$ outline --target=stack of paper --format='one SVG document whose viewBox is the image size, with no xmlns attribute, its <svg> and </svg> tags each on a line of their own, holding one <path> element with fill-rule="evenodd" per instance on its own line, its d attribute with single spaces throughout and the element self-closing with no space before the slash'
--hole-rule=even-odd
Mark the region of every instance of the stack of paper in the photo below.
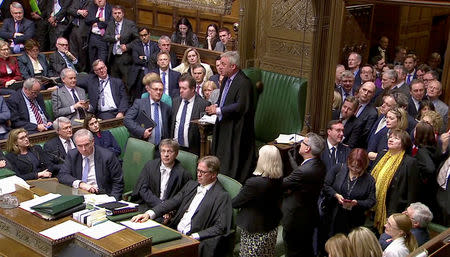
<svg viewBox="0 0 450 257">
<path fill-rule="evenodd" d="M 71 220 L 67 220 L 69 221 L 64 222 L 45 230 L 39 233 L 50 238 L 54 240 L 56 240 L 69 236 L 73 234 L 81 231 L 87 228 L 86 226 L 78 223 Z"/>
<path fill-rule="evenodd" d="M 275 139 L 276 142 L 282 144 L 290 144 L 297 143 L 303 140 L 304 138 L 304 137 L 297 134 L 280 134 L 278 138 Z"/>
<path fill-rule="evenodd" d="M 131 222 L 131 220 L 119 222 L 122 224 L 134 230 L 137 230 L 149 228 L 159 226 L 160 224 L 150 219 L 145 222 Z"/>
<path fill-rule="evenodd" d="M 203 122 L 213 124 L 215 124 L 217 117 L 217 115 L 213 115 L 209 116 L 210 115 L 204 115 L 203 118 L 202 116 L 200 120 L 199 118 L 199 122 Z"/>
<path fill-rule="evenodd" d="M 119 231 L 125 229 L 126 227 L 111 221 L 107 221 L 105 222 L 100 224 L 81 231 L 81 233 L 87 236 L 91 237 L 95 239 L 99 239 Z"/>
<path fill-rule="evenodd" d="M 0 191 L 2 195 L 12 193 L 16 191 L 15 186 L 16 185 L 18 185 L 27 189 L 30 189 L 30 185 L 25 182 L 22 178 L 15 176 L 9 176 L 0 180 Z"/>
</svg>

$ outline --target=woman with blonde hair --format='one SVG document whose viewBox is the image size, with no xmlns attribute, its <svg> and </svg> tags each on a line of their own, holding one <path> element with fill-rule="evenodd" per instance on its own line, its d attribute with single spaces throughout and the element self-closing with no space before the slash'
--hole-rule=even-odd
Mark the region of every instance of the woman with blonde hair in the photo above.
<svg viewBox="0 0 450 257">
<path fill-rule="evenodd" d="M 348 238 L 352 247 L 355 256 L 360 257 L 382 257 L 382 249 L 376 237 L 373 232 L 369 229 L 361 226 L 354 229 L 349 233 Z"/>
<path fill-rule="evenodd" d="M 325 249 L 328 254 L 328 257 L 353 257 L 355 256 L 349 240 L 348 239 L 344 234 L 339 233 L 332 237 L 328 239 L 325 245 Z"/>
<path fill-rule="evenodd" d="M 240 247 L 240 256 L 246 257 L 251 256 L 259 257 L 274 256 L 277 234 L 277 228 L 282 216 L 280 205 L 282 197 L 282 162 L 280 154 L 277 148 L 271 145 L 265 145 L 260 150 L 256 168 L 253 174 L 254 176 L 246 180 L 238 195 L 232 201 L 233 208 L 240 208 L 236 220 L 236 224 L 242 229 Z"/>
<path fill-rule="evenodd" d="M 207 81 L 213 74 L 213 72 L 210 65 L 205 63 L 202 63 L 201 61 L 199 52 L 194 48 L 190 47 L 192 48 L 187 48 L 184 53 L 181 64 L 174 68 L 173 70 L 174 70 L 181 73 L 182 74 L 187 73 L 191 74 L 191 66 L 195 64 L 200 64 L 205 68 L 206 72 L 206 74 L 203 81 Z"/>
<path fill-rule="evenodd" d="M 149 96 L 149 92 L 148 92 L 150 84 L 154 81 L 157 81 L 162 82 L 160 77 L 159 74 L 152 72 L 150 72 L 145 75 L 142 80 L 143 85 L 144 85 L 147 92 L 144 92 L 141 96 L 141 98 L 148 98 Z M 163 93 L 161 99 L 161 101 L 167 104 L 171 107 L 172 105 L 172 98 L 168 95 Z"/>
<path fill-rule="evenodd" d="M 214 94 L 217 96 L 215 98 L 212 93 L 212 92 L 217 89 L 218 89 L 216 83 L 213 81 L 207 81 L 203 84 L 202 89 L 202 91 L 204 98 L 212 104 L 214 104 L 217 102 L 218 94 Z"/>
<path fill-rule="evenodd" d="M 432 110 L 430 110 L 428 111 L 423 112 L 422 116 L 420 120 L 421 121 L 425 122 L 433 126 L 436 137 L 436 139 L 441 131 L 443 124 L 443 119 L 441 115 L 437 112 Z"/>
<path fill-rule="evenodd" d="M 385 225 L 385 233 L 392 237 L 393 241 L 383 252 L 383 257 L 406 257 L 410 253 L 414 251 L 417 247 L 417 242 L 414 236 L 411 232 L 412 227 L 412 223 L 409 217 L 405 214 L 397 213 L 393 213 L 388 219 Z"/>
</svg>

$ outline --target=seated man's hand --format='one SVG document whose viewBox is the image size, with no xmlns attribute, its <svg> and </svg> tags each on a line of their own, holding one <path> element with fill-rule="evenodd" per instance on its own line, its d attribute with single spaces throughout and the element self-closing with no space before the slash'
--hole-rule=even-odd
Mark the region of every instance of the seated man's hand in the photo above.
<svg viewBox="0 0 450 257">
<path fill-rule="evenodd" d="M 172 213 L 168 213 L 163 215 L 163 220 L 164 218 L 163 223 L 164 225 L 168 224 L 168 223 L 172 217 Z"/>
<path fill-rule="evenodd" d="M 132 216 L 131 222 L 140 222 L 142 223 L 147 221 L 148 219 L 149 221 L 150 215 L 146 213 L 143 214 L 140 214 L 133 217 Z"/>
<path fill-rule="evenodd" d="M 87 191 L 91 193 L 98 193 L 98 189 L 95 187 L 84 182 L 80 182 L 79 187 L 79 188 Z"/>
<path fill-rule="evenodd" d="M 49 171 L 47 170 L 49 169 L 46 169 L 40 172 L 38 172 L 38 178 L 50 178 L 52 175 L 53 174 Z"/>
<path fill-rule="evenodd" d="M 116 118 L 123 118 L 124 116 L 125 115 L 121 112 L 119 112 L 118 114 L 117 112 Z"/>
<path fill-rule="evenodd" d="M 47 129 L 47 128 L 45 124 L 38 124 L 37 126 L 37 130 L 40 132 L 48 130 Z"/>
</svg>

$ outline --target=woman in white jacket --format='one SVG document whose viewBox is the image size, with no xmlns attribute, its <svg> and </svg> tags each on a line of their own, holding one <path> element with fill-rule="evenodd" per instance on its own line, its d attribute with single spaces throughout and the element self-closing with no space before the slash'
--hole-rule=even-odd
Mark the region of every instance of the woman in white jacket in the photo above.
<svg viewBox="0 0 450 257">
<path fill-rule="evenodd" d="M 416 240 L 414 236 L 411 232 L 412 224 L 410 218 L 406 214 L 394 213 L 389 217 L 385 226 L 385 233 L 391 236 L 393 241 L 383 252 L 383 257 L 405 257 L 417 248 L 417 244 Z"/>
</svg>

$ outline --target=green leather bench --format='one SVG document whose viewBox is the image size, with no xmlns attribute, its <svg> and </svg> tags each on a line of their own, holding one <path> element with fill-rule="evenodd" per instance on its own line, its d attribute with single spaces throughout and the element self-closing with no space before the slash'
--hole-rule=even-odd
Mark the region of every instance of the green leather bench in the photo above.
<svg viewBox="0 0 450 257">
<path fill-rule="evenodd" d="M 54 119 L 54 115 L 52 107 L 52 103 L 51 99 L 48 99 L 44 100 L 44 102 L 46 111 L 49 115 L 51 120 L 53 121 Z"/>
<path fill-rule="evenodd" d="M 284 134 L 299 133 L 302 129 L 305 114 L 307 87 L 307 80 L 302 78 L 295 77 L 276 73 L 255 68 L 243 69 L 243 71 L 250 79 L 255 89 L 255 95 L 254 100 L 256 104 L 255 113 L 255 133 L 256 143 L 258 147 L 276 139 L 280 133 Z M 257 88 L 258 81 L 262 83 L 262 90 Z"/>
</svg>

